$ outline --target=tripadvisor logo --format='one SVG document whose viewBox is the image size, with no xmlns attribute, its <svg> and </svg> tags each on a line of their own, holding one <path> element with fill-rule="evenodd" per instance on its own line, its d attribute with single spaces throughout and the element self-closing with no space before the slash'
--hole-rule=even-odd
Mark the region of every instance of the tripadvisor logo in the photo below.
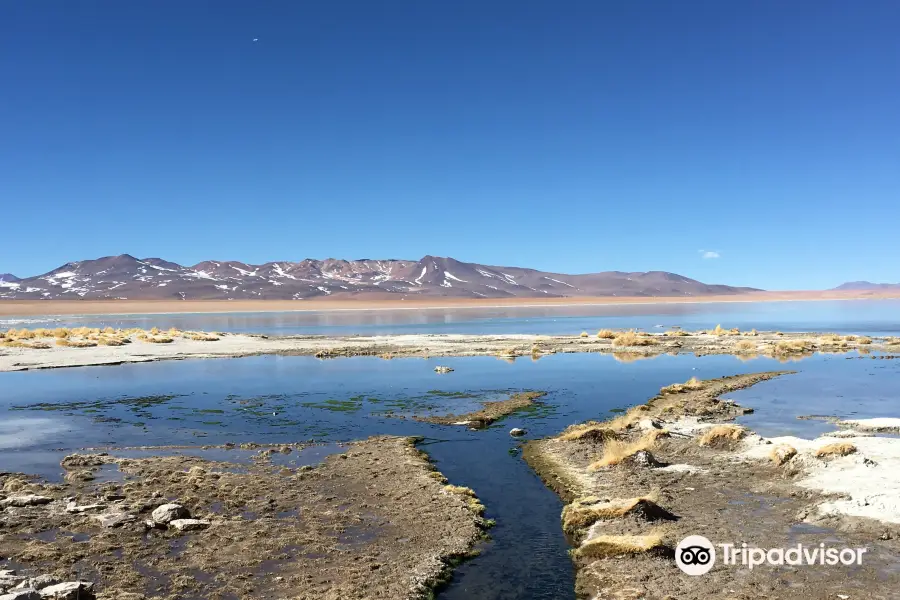
<svg viewBox="0 0 900 600">
<path fill-rule="evenodd" d="M 863 556 L 867 552 L 867 548 L 842 548 L 826 547 L 824 543 L 814 546 L 806 546 L 800 544 L 787 548 L 764 548 L 748 547 L 746 543 L 739 545 L 725 543 L 716 545 L 722 550 L 722 564 L 729 566 L 744 566 L 751 570 L 755 567 L 763 565 L 778 566 L 804 566 L 819 565 L 823 566 L 852 565 L 861 565 Z M 717 553 L 716 546 L 703 536 L 692 535 L 685 538 L 676 546 L 675 557 L 677 566 L 685 573 L 693 576 L 706 574 L 715 565 Z"/>
<path fill-rule="evenodd" d="M 712 543 L 706 537 L 695 535 L 684 538 L 678 545 L 675 551 L 675 558 L 677 566 L 684 572 L 689 575 L 702 575 L 708 572 L 715 564 L 716 551 Z"/>
</svg>

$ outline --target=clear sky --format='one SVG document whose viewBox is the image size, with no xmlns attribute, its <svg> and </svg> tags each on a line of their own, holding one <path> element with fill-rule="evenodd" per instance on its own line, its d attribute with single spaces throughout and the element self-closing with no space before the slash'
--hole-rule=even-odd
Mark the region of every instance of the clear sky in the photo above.
<svg viewBox="0 0 900 600">
<path fill-rule="evenodd" d="M 228 0 L 0 1 L 0 272 L 31 276 L 73 260 L 125 253 L 191 264 L 207 258 L 259 262 L 313 258 L 418 258 L 428 253 L 472 261 L 567 272 L 669 270 L 706 281 L 778 289 L 822 288 L 852 280 L 899 281 L 897 229 L 900 215 L 900 4 L 895 1 L 792 0 L 708 1 L 357 0 L 241 2 Z"/>
</svg>

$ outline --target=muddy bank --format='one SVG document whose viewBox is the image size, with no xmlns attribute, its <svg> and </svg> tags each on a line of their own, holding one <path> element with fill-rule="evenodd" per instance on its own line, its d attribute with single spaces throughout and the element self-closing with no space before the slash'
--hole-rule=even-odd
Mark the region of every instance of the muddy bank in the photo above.
<svg viewBox="0 0 900 600">
<path fill-rule="evenodd" d="M 93 582 L 98 598 L 301 598 L 305 599 L 386 598 L 425 598 L 447 575 L 455 562 L 469 555 L 489 524 L 482 519 L 483 507 L 470 489 L 449 485 L 410 438 L 377 437 L 348 445 L 346 452 L 327 457 L 321 465 L 289 469 L 266 460 L 275 453 L 291 450 L 266 448 L 252 464 L 227 463 L 186 456 L 131 459 L 99 454 L 71 456 L 62 462 L 68 474 L 63 484 L 45 484 L 14 473 L 0 475 L 0 557 L 7 559 L 0 568 L 14 567 L 20 575 L 49 574 L 65 580 L 79 579 Z M 29 506 L 27 496 L 39 496 L 47 499 Z M 117 470 L 121 477 L 110 480 L 108 469 Z"/>
<path fill-rule="evenodd" d="M 520 410 L 534 405 L 536 400 L 546 395 L 546 392 L 531 391 L 515 393 L 505 400 L 482 402 L 482 409 L 475 411 L 458 415 L 454 414 L 437 416 L 415 416 L 415 420 L 437 424 L 465 426 L 476 429 L 481 429 L 506 416 Z"/>
<path fill-rule="evenodd" d="M 846 481 L 851 461 L 858 460 L 857 475 L 866 458 L 839 448 L 822 450 L 826 443 L 794 449 L 781 440 L 765 440 L 729 422 L 746 410 L 719 396 L 788 373 L 769 372 L 703 381 L 694 380 L 664 388 L 658 396 L 612 420 L 575 425 L 553 438 L 527 443 L 523 455 L 539 476 L 567 502 L 560 523 L 574 545 L 573 558 L 577 571 L 576 588 L 578 598 L 664 598 L 695 599 L 721 597 L 724 589 L 731 598 L 893 598 L 900 579 L 896 567 L 900 558 L 897 524 L 841 513 L 822 481 L 822 474 L 842 468 L 841 475 L 825 477 L 828 482 Z M 674 550 L 679 541 L 690 535 L 703 535 L 713 543 L 762 548 L 815 547 L 868 548 L 861 566 L 804 565 L 795 567 L 723 565 L 720 554 L 713 569 L 702 576 L 688 576 L 675 565 Z M 833 484 L 830 493 L 842 492 Z M 830 443 L 846 441 L 829 438 Z"/>
<path fill-rule="evenodd" d="M 271 354 L 316 356 L 323 359 L 353 356 L 375 356 L 386 359 L 405 357 L 494 356 L 508 360 L 524 357 L 538 358 L 552 354 L 589 352 L 608 353 L 624 360 L 634 360 L 666 354 L 733 354 L 750 359 L 757 356 L 769 356 L 788 361 L 821 352 L 843 353 L 853 351 L 864 353 L 897 350 L 900 346 L 900 338 L 872 338 L 850 335 L 742 331 L 718 328 L 699 332 L 677 330 L 661 333 L 640 333 L 608 330 L 571 336 L 426 334 L 370 336 L 298 336 L 270 337 L 254 335 L 193 332 L 192 336 L 157 334 L 145 335 L 143 340 L 140 333 L 106 337 L 123 341 L 113 345 L 98 343 L 83 345 L 55 345 L 53 338 L 29 339 L 7 338 L 7 343 L 0 344 L 0 371 L 103 365 L 192 358 L 223 358 Z"/>
</svg>

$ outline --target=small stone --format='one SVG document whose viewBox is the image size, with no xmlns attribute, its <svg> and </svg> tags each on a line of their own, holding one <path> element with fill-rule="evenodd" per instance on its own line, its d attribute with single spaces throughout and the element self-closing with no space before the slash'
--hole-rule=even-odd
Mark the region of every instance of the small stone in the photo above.
<svg viewBox="0 0 900 600">
<path fill-rule="evenodd" d="M 107 514 L 95 515 L 94 518 L 100 522 L 101 526 L 112 528 L 120 526 L 127 523 L 133 522 L 136 518 L 135 516 L 127 513 L 105 513 Z"/>
<path fill-rule="evenodd" d="M 174 503 L 168 503 L 157 507 L 151 514 L 152 519 L 158 523 L 167 524 L 176 519 L 186 519 L 190 517 L 190 512 L 182 505 Z"/>
<path fill-rule="evenodd" d="M 446 366 L 436 366 L 434 369 L 435 372 L 440 373 L 447 373 L 452 372 L 455 370 L 453 368 Z"/>
<path fill-rule="evenodd" d="M 39 593 L 40 598 L 44 599 L 61 600 L 94 600 L 95 596 L 93 592 L 94 583 L 85 581 L 77 581 L 61 583 L 43 588 Z"/>
<path fill-rule="evenodd" d="M 645 418 L 638 421 L 638 426 L 641 430 L 645 430 L 645 431 L 657 429 L 662 429 L 662 426 L 660 422 L 654 419 L 650 418 Z"/>
<path fill-rule="evenodd" d="M 169 524 L 179 531 L 192 531 L 205 529 L 209 527 L 211 523 L 207 520 L 195 519 L 174 519 Z"/>
<path fill-rule="evenodd" d="M 33 494 L 31 495 L 27 495 L 13 496 L 0 501 L 0 507 L 24 507 L 42 505 L 52 502 L 52 498 Z"/>
<path fill-rule="evenodd" d="M 639 450 L 627 458 L 626 461 L 635 466 L 642 467 L 648 467 L 652 468 L 662 466 L 649 451 L 643 450 Z"/>
<path fill-rule="evenodd" d="M 42 597 L 38 591 L 30 588 L 26 588 L 24 589 L 11 590 L 10 593 L 0 595 L 0 600 L 41 600 Z"/>
<path fill-rule="evenodd" d="M 76 514 L 86 512 L 92 510 L 97 510 L 106 508 L 104 504 L 99 504 L 77 505 L 77 502 L 72 501 L 67 504 L 66 509 L 65 509 L 67 513 L 71 513 Z"/>
<path fill-rule="evenodd" d="M 28 589 L 41 590 L 47 587 L 60 583 L 59 579 L 49 574 L 44 574 L 28 579 L 17 586 L 17 589 Z"/>
<path fill-rule="evenodd" d="M 524 429 L 520 428 L 512 428 L 509 432 L 510 436 L 517 437 L 525 435 L 528 432 Z"/>
</svg>

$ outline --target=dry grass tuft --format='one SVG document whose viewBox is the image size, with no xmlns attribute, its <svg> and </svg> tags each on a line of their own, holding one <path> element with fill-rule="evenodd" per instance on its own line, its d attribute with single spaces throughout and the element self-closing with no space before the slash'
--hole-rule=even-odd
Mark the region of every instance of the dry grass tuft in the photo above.
<svg viewBox="0 0 900 600">
<path fill-rule="evenodd" d="M 594 537 L 586 541 L 575 550 L 576 557 L 595 559 L 607 558 L 616 556 L 640 554 L 664 548 L 663 535 L 658 532 L 645 535 L 602 535 Z"/>
<path fill-rule="evenodd" d="M 613 339 L 617 336 L 616 332 L 609 329 L 603 329 L 597 332 L 597 338 L 602 339 Z"/>
<path fill-rule="evenodd" d="M 721 336 L 725 335 L 729 332 L 726 330 L 719 324 L 713 329 L 708 332 L 711 335 Z"/>
<path fill-rule="evenodd" d="M 872 339 L 864 336 L 857 339 L 857 343 L 861 345 L 867 345 L 872 344 Z"/>
<path fill-rule="evenodd" d="M 203 332 L 198 332 L 186 331 L 181 333 L 181 337 L 195 341 L 218 341 L 221 339 L 219 337 L 214 335 Z"/>
<path fill-rule="evenodd" d="M 572 534 L 601 520 L 611 520 L 623 517 L 630 514 L 640 514 L 651 520 L 662 518 L 671 517 L 670 513 L 657 505 L 657 493 L 644 496 L 625 499 L 618 499 L 603 501 L 594 495 L 578 499 L 565 506 L 562 513 L 562 525 L 565 533 Z"/>
<path fill-rule="evenodd" d="M 588 338 L 589 336 L 588 332 L 584 331 L 582 331 L 579 336 L 579 337 L 584 338 Z"/>
<path fill-rule="evenodd" d="M 810 340 L 790 340 L 788 341 L 779 341 L 771 349 L 773 355 L 778 356 L 785 356 L 795 354 L 802 354 L 814 352 L 815 346 Z"/>
<path fill-rule="evenodd" d="M 615 335 L 612 345 L 621 347 L 642 346 L 656 345 L 658 343 L 656 339 L 650 336 L 639 334 L 633 330 Z"/>
<path fill-rule="evenodd" d="M 818 458 L 824 458 L 840 456 L 845 456 L 857 452 L 857 447 L 851 443 L 845 442 L 839 442 L 826 445 L 821 447 L 816 451 L 815 456 Z"/>
<path fill-rule="evenodd" d="M 590 421 L 585 423 L 572 425 L 568 427 L 560 434 L 559 439 L 566 441 L 577 441 L 581 440 L 602 441 L 606 441 L 617 438 L 616 432 L 611 429 L 608 424 L 604 424 L 594 421 Z"/>
<path fill-rule="evenodd" d="M 712 427 L 706 430 L 700 437 L 698 441 L 701 446 L 710 447 L 732 447 L 734 443 L 742 439 L 746 434 L 746 429 L 736 425 L 726 424 Z"/>
<path fill-rule="evenodd" d="M 44 342 L 38 341 L 34 341 L 30 342 L 19 339 L 5 339 L 0 343 L 3 347 L 14 348 L 45 349 L 49 349 L 50 345 Z"/>
<path fill-rule="evenodd" d="M 604 467 L 617 465 L 627 458 L 640 451 L 649 450 L 654 447 L 660 434 L 656 431 L 651 431 L 640 438 L 629 442 L 616 439 L 612 439 L 606 442 L 603 447 L 603 451 L 600 458 L 588 466 L 588 470 L 597 470 Z"/>
<path fill-rule="evenodd" d="M 690 336 L 689 332 L 679 329 L 675 330 L 671 330 L 664 333 L 665 336 L 672 337 L 681 337 Z"/>
<path fill-rule="evenodd" d="M 701 390 L 704 386 L 703 382 L 695 377 L 692 377 L 684 383 L 671 384 L 660 389 L 660 394 L 666 394 L 681 393 L 689 391 Z"/>
<path fill-rule="evenodd" d="M 754 328 L 749 331 L 745 332 L 742 333 L 743 336 L 754 337 L 758 336 L 759 335 L 756 329 Z"/>
<path fill-rule="evenodd" d="M 776 465 L 780 466 L 791 460 L 795 456 L 797 455 L 797 449 L 788 444 L 777 444 L 769 453 L 769 457 Z"/>
<path fill-rule="evenodd" d="M 734 345 L 734 349 L 740 351 L 744 352 L 749 351 L 756 351 L 757 347 L 755 343 L 749 340 L 741 340 Z"/>
<path fill-rule="evenodd" d="M 145 341 L 150 343 L 163 344 L 171 343 L 175 340 L 170 337 L 160 335 L 158 336 L 146 336 Z"/>
<path fill-rule="evenodd" d="M 97 339 L 97 343 L 100 345 L 109 346 L 122 346 L 126 344 L 127 340 L 122 338 L 114 337 L 108 337 L 102 336 Z"/>
</svg>

